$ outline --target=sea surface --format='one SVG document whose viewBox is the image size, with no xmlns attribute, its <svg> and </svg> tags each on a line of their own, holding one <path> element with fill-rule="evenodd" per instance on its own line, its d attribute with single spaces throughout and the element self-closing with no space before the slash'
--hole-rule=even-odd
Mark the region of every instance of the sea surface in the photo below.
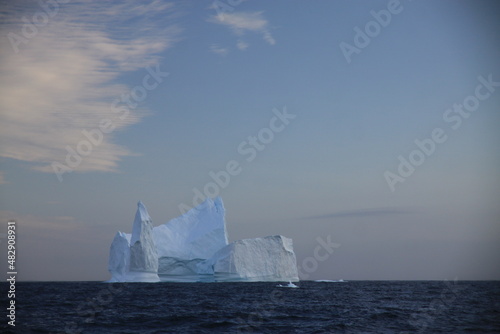
<svg viewBox="0 0 500 334">
<path fill-rule="evenodd" d="M 7 325 L 8 318 L 4 315 L 0 327 L 0 333 L 240 333 L 500 333 L 500 281 L 369 281 L 325 282 L 302 281 L 297 284 L 300 288 L 282 288 L 271 282 L 241 283 L 118 283 L 82 282 L 17 282 L 16 287 L 16 331 L 9 331 L 12 327 Z M 7 284 L 1 283 L 3 314 L 7 314 Z"/>
</svg>

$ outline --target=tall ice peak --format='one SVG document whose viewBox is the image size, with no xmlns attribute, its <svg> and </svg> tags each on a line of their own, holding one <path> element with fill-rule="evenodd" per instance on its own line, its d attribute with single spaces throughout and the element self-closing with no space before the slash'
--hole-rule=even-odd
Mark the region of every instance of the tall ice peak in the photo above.
<svg viewBox="0 0 500 334">
<path fill-rule="evenodd" d="M 135 215 L 139 214 L 142 222 L 143 221 L 146 220 L 151 221 L 151 219 L 149 215 L 146 207 L 141 200 L 137 204 L 138 209 L 137 210 L 137 214 Z"/>
<path fill-rule="evenodd" d="M 137 240 L 139 242 L 142 231 L 144 222 L 145 223 L 152 223 L 152 221 L 148 213 L 146 206 L 140 201 L 137 204 L 137 209 L 134 221 L 133 226 L 132 234 L 130 242 L 133 246 Z"/>
</svg>

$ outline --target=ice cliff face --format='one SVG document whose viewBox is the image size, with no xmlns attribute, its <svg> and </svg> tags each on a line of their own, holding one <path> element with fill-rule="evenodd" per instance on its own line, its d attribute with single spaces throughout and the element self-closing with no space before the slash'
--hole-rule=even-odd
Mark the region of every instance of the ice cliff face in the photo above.
<svg viewBox="0 0 500 334">
<path fill-rule="evenodd" d="M 234 242 L 221 249 L 208 260 L 199 265 L 200 271 L 209 274 L 213 274 L 216 281 L 299 281 L 296 263 L 296 257 L 293 251 L 293 240 L 279 235 L 261 238 L 245 239 Z"/>
<path fill-rule="evenodd" d="M 189 260 L 194 259 L 203 259 L 211 256 L 218 250 L 228 244 L 225 222 L 225 210 L 221 199 L 217 198 L 214 200 L 208 199 L 198 207 L 190 210 L 185 214 L 170 221 L 154 228 L 154 237 L 160 257 L 169 257 Z"/>
<path fill-rule="evenodd" d="M 228 240 L 225 221 L 225 211 L 221 198 L 207 200 L 199 206 L 164 224 L 153 228 L 151 219 L 145 206 L 139 201 L 131 235 L 121 232 L 116 233 L 110 249 L 109 270 L 112 275 L 111 282 L 138 281 L 216 281 L 246 280 L 259 281 L 265 280 L 280 281 L 298 280 L 296 261 L 291 239 L 280 236 L 240 240 L 228 245 Z"/>
<path fill-rule="evenodd" d="M 117 281 L 119 282 L 126 281 L 126 276 L 129 271 L 130 263 L 130 239 L 131 235 L 121 232 L 117 232 L 113 240 L 110 250 L 109 262 L 108 269 L 112 275 L 112 281 Z"/>
</svg>

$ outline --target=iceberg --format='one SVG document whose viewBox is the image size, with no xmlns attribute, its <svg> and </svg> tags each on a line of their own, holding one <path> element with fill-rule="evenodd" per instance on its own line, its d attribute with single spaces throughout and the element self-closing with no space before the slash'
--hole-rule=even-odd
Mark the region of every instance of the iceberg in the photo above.
<svg viewBox="0 0 500 334">
<path fill-rule="evenodd" d="M 238 281 L 299 281 L 292 239 L 279 235 L 261 238 L 245 239 L 229 243 L 226 229 L 225 210 L 221 197 L 213 199 L 209 199 L 186 213 L 164 224 L 154 227 L 144 204 L 139 202 L 131 234 L 117 232 L 111 244 L 108 268 L 112 276 L 109 282 L 151 282 L 166 281 L 189 282 Z"/>
</svg>

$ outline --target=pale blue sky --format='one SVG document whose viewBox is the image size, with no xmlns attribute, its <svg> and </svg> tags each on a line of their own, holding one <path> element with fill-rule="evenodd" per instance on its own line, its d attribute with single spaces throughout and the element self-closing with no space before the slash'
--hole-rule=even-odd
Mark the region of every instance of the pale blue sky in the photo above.
<svg viewBox="0 0 500 334">
<path fill-rule="evenodd" d="M 293 238 L 299 265 L 313 255 L 317 237 L 329 236 L 342 245 L 307 278 L 323 279 L 500 279 L 499 166 L 500 86 L 455 131 L 443 118 L 444 111 L 475 93 L 479 75 L 500 83 L 500 11 L 495 1 L 401 1 L 390 22 L 348 63 L 339 46 L 342 41 L 354 45 L 355 31 L 374 19 L 369 12 L 386 10 L 393 1 L 220 1 L 233 10 L 218 14 L 211 1 L 145 2 L 61 4 L 56 13 L 31 37 L 12 47 L 12 33 L 23 36 L 22 16 L 31 19 L 44 9 L 27 1 L 2 7 L 0 134 L 0 208 L 3 220 L 17 219 L 19 227 L 19 278 L 27 280 L 106 279 L 109 246 L 116 231 L 130 232 L 138 199 L 144 201 L 156 226 L 180 215 L 179 204 L 192 205 L 194 188 L 202 189 L 211 179 L 208 173 L 222 170 L 231 159 L 239 162 L 242 169 L 220 193 L 226 207 L 229 241 L 278 233 Z M 120 123 L 72 173 L 64 173 L 60 183 L 51 166 L 53 161 L 64 163 L 67 144 L 74 148 L 84 138 L 80 131 L 96 129 L 102 119 L 115 117 L 110 105 L 139 84 L 156 64 L 169 75 L 132 110 L 126 124 Z M 397 172 L 399 154 L 406 158 L 417 148 L 413 140 L 429 138 L 434 128 L 442 128 L 448 138 L 392 192 L 384 177 L 384 171 Z M 238 145 L 270 124 L 273 108 L 297 115 L 250 163 L 238 151 Z"/>
</svg>

